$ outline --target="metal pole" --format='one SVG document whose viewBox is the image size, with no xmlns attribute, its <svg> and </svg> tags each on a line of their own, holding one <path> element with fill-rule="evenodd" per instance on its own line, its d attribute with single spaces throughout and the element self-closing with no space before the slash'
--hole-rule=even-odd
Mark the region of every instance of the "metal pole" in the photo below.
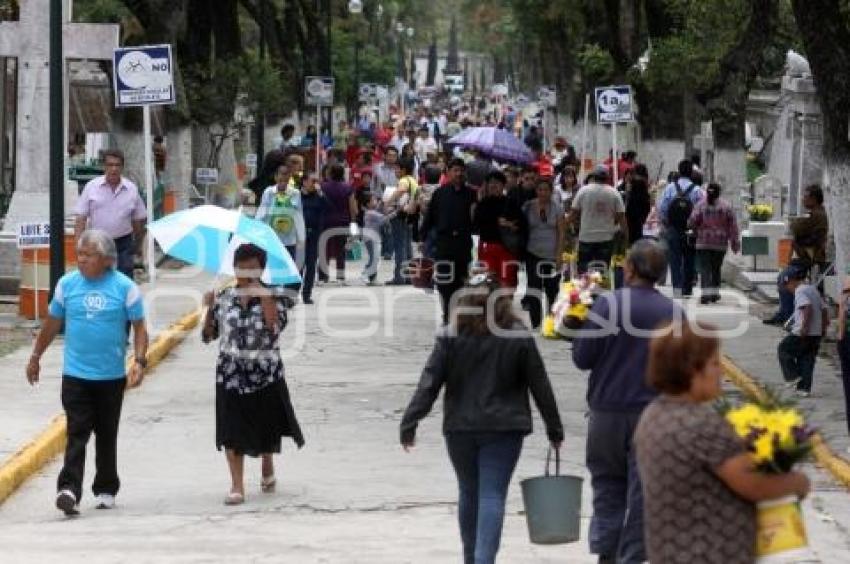
<svg viewBox="0 0 850 564">
<path fill-rule="evenodd" d="M 354 119 L 355 125 L 359 117 L 359 112 L 360 102 L 359 97 L 360 75 L 360 64 L 359 60 L 360 50 L 360 45 L 359 38 L 355 38 L 355 58 L 354 62 L 355 68 L 355 73 L 354 88 L 355 92 L 354 97 Z"/>
<path fill-rule="evenodd" d="M 316 108 L 316 136 L 315 140 L 316 144 L 316 173 L 321 175 L 321 144 L 319 130 L 320 132 L 321 116 L 321 106 L 317 105 Z"/>
<path fill-rule="evenodd" d="M 153 160 L 151 138 L 151 123 L 150 106 L 146 104 L 143 108 L 143 136 L 144 150 L 146 191 L 148 207 L 148 226 L 154 219 L 154 183 Z M 156 263 L 154 253 L 154 240 L 149 228 L 146 236 L 147 242 L 147 257 L 149 278 L 149 282 L 155 282 L 156 276 Z"/>
<path fill-rule="evenodd" d="M 50 0 L 49 63 L 49 112 L 50 118 L 49 151 L 49 189 L 50 199 L 49 206 L 50 228 L 50 283 L 51 295 L 59 279 L 65 273 L 64 240 L 64 155 L 63 138 L 64 132 L 63 121 L 63 73 L 64 61 L 62 45 L 63 12 L 62 0 Z"/>
<path fill-rule="evenodd" d="M 618 181 L 618 162 L 617 139 L 617 124 L 615 121 L 612 125 L 612 166 L 613 186 L 616 188 Z"/>
<path fill-rule="evenodd" d="M 590 94 L 586 94 L 585 104 L 584 119 L 581 147 L 581 152 L 578 178 L 579 184 L 583 178 L 586 156 L 586 149 L 588 129 L 590 98 Z"/>
<path fill-rule="evenodd" d="M 257 149 L 258 163 L 262 163 L 264 155 L 265 121 L 266 123 L 265 113 L 259 108 L 257 108 L 256 125 L 256 145 Z M 259 57 L 261 61 L 266 61 L 266 37 L 265 33 L 266 11 L 266 0 L 259 0 L 260 17 L 259 32 Z"/>
<path fill-rule="evenodd" d="M 804 168 L 805 142 L 805 118 L 802 114 L 800 117 L 801 130 L 800 137 L 800 145 L 798 173 L 797 200 L 797 215 L 801 215 L 803 210 L 802 201 L 804 174 L 803 176 Z"/>
</svg>

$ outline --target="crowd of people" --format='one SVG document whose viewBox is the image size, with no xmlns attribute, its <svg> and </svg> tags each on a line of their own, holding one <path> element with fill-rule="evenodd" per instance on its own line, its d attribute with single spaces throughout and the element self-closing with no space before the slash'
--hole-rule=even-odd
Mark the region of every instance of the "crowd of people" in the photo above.
<svg viewBox="0 0 850 564">
<path fill-rule="evenodd" d="M 709 403 L 720 395 L 720 341 L 713 327 L 688 320 L 682 305 L 699 279 L 702 305 L 720 301 L 720 269 L 727 251 L 741 251 L 737 220 L 718 183 L 706 184 L 693 160 L 683 160 L 663 185 L 654 188 L 646 168 L 631 151 L 594 168 L 585 175 L 566 139 L 557 138 L 550 153 L 543 152 L 540 132 L 531 126 L 524 137 L 535 159 L 523 166 L 495 164 L 482 152 L 467 153 L 447 142 L 451 125 L 430 113 L 395 124 L 356 124 L 344 149 L 330 142 L 324 167 L 312 172 L 290 126 L 283 127 L 281 146 L 266 155 L 251 188 L 256 198 L 255 218 L 270 224 L 303 273 L 300 287 L 276 288 L 260 283 L 267 252 L 247 243 L 234 252 L 235 286 L 205 296 L 204 342 L 219 340 L 216 374 L 216 447 L 224 451 L 232 480 L 225 504 L 244 504 L 244 456 L 262 457 L 262 491 L 275 490 L 273 454 L 280 452 L 282 437 L 305 444 L 287 386 L 277 342 L 298 296 L 309 306 L 315 283 L 335 282 L 346 284 L 346 256 L 361 239 L 368 254 L 361 282 L 376 284 L 379 260 L 394 261 L 389 285 L 411 284 L 410 264 L 415 255 L 433 262 L 433 285 L 441 297 L 443 325 L 400 426 L 400 440 L 406 451 L 414 447 L 417 427 L 445 387 L 444 430 L 448 454 L 458 479 L 460 531 L 466 563 L 492 563 L 498 552 L 508 487 L 526 436 L 532 431 L 529 394 L 541 412 L 551 448 L 560 449 L 564 432 L 551 382 L 532 332 L 555 301 L 562 279 L 594 269 L 621 269 L 620 283 L 597 299 L 571 347 L 574 366 L 589 372 L 586 464 L 593 492 L 589 545 L 601 562 L 752 562 L 755 543 L 754 502 L 786 495 L 806 496 L 810 484 L 803 474 L 768 476 L 755 472 L 743 445 Z M 61 278 L 26 371 L 30 384 L 39 380 L 41 356 L 65 323 L 67 336 L 61 398 L 68 417 L 68 442 L 55 505 L 69 516 L 79 512 L 86 444 L 92 431 L 98 439 L 94 490 L 99 508 L 112 508 L 119 488 L 116 445 L 123 390 L 142 382 L 147 344 L 141 296 L 127 268 L 134 232 L 146 216 L 135 186 L 121 176 L 123 154 L 108 152 L 106 175 L 89 183 L 77 208 L 78 270 Z M 779 276 L 785 298 L 773 322 L 792 321 L 791 334 L 780 343 L 778 355 L 785 379 L 804 396 L 811 391 L 814 361 L 829 315 L 812 270 L 823 269 L 825 239 L 822 189 L 810 186 L 803 201 L 812 214 L 793 225 L 798 260 Z M 850 348 L 845 319 L 839 324 L 842 366 L 848 393 Z M 521 302 L 532 327 L 523 322 L 513 306 L 522 271 L 527 284 Z M 135 360 L 128 371 L 123 365 L 130 327 Z M 703 512 L 674 511 L 691 501 L 703 504 Z M 674 300 L 657 291 L 669 274 Z M 847 315 L 850 285 L 846 286 L 839 313 Z"/>
</svg>

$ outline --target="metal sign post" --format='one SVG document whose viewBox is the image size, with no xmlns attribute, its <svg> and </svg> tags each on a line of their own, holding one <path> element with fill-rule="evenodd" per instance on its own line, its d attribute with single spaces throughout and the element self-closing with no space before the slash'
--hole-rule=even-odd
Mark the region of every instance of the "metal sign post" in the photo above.
<svg viewBox="0 0 850 564">
<path fill-rule="evenodd" d="M 218 169 L 212 168 L 196 168 L 195 175 L 196 183 L 202 185 L 204 189 L 204 195 L 205 203 L 210 204 L 209 186 L 218 184 Z"/>
<path fill-rule="evenodd" d="M 175 92 L 173 76 L 173 59 L 170 45 L 155 45 L 115 49 L 113 54 L 114 82 L 114 91 L 116 107 L 121 108 L 143 106 L 143 130 L 144 142 L 146 195 L 148 212 L 148 225 L 154 220 L 154 171 L 152 150 L 150 105 L 167 105 L 175 103 Z M 147 233 L 147 257 L 149 281 L 155 283 L 156 273 L 153 236 Z"/>
<path fill-rule="evenodd" d="M 332 107 L 334 100 L 334 80 L 332 77 L 308 76 L 305 79 L 305 104 L 316 106 L 316 161 L 315 165 L 317 174 L 321 172 L 321 106 L 327 106 Z"/>
<path fill-rule="evenodd" d="M 595 93 L 597 116 L 597 123 L 611 124 L 612 128 L 612 175 L 615 188 L 617 186 L 618 176 L 617 123 L 630 123 L 634 120 L 633 98 L 630 85 L 620 85 L 619 86 L 597 87 Z"/>
</svg>

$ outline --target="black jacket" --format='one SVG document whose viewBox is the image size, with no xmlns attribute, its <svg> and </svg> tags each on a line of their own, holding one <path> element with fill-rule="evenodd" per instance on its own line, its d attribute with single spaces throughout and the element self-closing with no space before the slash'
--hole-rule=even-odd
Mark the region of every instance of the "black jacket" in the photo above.
<svg viewBox="0 0 850 564">
<path fill-rule="evenodd" d="M 401 443 L 412 443 L 419 421 L 429 413 L 441 389 L 445 383 L 443 433 L 471 431 L 498 432 L 521 432 L 527 434 L 532 431 L 532 419 L 529 401 L 529 390 L 544 421 L 549 439 L 553 441 L 562 441 L 564 435 L 556 401 L 540 354 L 533 338 L 528 334 L 518 337 L 488 336 L 438 336 L 431 354 L 423 370 L 417 389 L 406 410 L 401 423 Z"/>
</svg>

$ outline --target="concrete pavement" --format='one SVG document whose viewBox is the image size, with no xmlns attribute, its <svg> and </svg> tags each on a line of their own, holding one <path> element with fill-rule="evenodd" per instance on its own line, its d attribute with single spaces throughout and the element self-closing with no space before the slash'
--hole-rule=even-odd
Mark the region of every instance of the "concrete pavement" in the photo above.
<svg viewBox="0 0 850 564">
<path fill-rule="evenodd" d="M 123 485 L 116 510 L 94 511 L 88 490 L 81 504 L 83 516 L 68 521 L 52 507 L 58 462 L 51 464 L 0 507 L 1 562 L 388 562 L 459 562 L 460 546 L 456 522 L 456 483 L 441 440 L 439 404 L 419 429 L 417 449 L 406 455 L 398 445 L 398 421 L 418 379 L 420 369 L 434 340 L 436 296 L 408 288 L 340 288 L 327 286 L 318 288 L 315 306 L 298 306 L 283 337 L 288 381 L 308 445 L 299 452 L 288 442 L 277 460 L 278 494 L 259 494 L 259 461 L 247 463 L 247 503 L 232 509 L 221 504 L 230 482 L 223 456 L 214 449 L 214 346 L 203 346 L 195 332 L 125 402 L 119 446 L 119 465 Z M 544 547 L 529 544 L 520 496 L 519 479 L 542 474 L 546 440 L 538 417 L 534 434 L 528 438 L 510 490 L 500 561 L 514 563 L 595 563 L 586 548 L 586 527 L 591 512 L 589 484 L 585 483 L 582 541 L 571 545 Z M 567 436 L 564 447 L 567 472 L 584 475 L 585 377 L 571 365 L 568 342 L 541 341 L 540 345 L 556 391 Z M 823 562 L 850 562 L 850 518 L 846 491 L 810 466 L 817 488 L 804 507 L 813 548 Z M 726 353 L 746 359 L 752 354 L 756 376 L 767 372 L 774 356 L 762 328 L 753 324 L 744 337 L 726 341 Z M 164 276 L 154 321 L 172 307 L 181 312 L 191 309 L 191 293 L 209 285 L 209 277 L 199 276 L 170 284 Z M 46 381 L 38 392 L 25 389 L 22 373 L 0 391 L 39 399 L 32 410 L 52 415 L 60 410 L 55 382 Z M 737 307 L 732 313 L 712 316 L 727 324 L 747 314 Z M 371 324 L 378 326 L 377 335 L 356 334 Z M 169 284 L 186 295 L 166 298 Z M 30 416 L 22 404 L 19 413 Z"/>
</svg>

